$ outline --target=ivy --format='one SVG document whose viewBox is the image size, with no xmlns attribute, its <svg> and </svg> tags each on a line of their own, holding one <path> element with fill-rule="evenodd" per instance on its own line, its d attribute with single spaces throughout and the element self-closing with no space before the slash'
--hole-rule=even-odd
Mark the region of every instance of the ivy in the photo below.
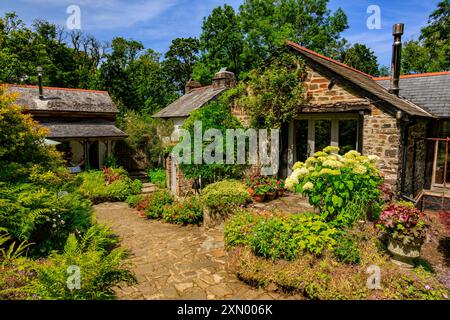
<svg viewBox="0 0 450 320">
<path fill-rule="evenodd" d="M 273 56 L 264 66 L 250 72 L 247 81 L 241 83 L 235 91 L 243 93 L 238 100 L 238 104 L 242 106 L 250 118 L 252 126 L 256 128 L 280 128 L 281 124 L 296 116 L 299 111 L 298 107 L 306 102 L 306 96 L 303 84 L 306 77 L 306 69 L 304 61 L 297 55 L 285 51 Z"/>
</svg>

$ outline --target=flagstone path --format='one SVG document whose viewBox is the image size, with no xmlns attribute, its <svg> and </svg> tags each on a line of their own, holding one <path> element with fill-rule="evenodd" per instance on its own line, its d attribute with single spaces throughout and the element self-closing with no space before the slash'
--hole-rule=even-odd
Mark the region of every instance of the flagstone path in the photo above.
<svg viewBox="0 0 450 320">
<path fill-rule="evenodd" d="M 265 300 L 278 299 L 300 299 L 300 296 L 286 296 L 282 294 L 253 288 L 238 280 L 235 275 L 226 269 L 226 254 L 224 247 L 223 231 L 219 228 L 211 229 L 195 226 L 188 226 L 184 227 L 146 219 L 138 216 L 137 212 L 123 203 L 106 203 L 95 206 L 97 221 L 111 226 L 114 231 L 122 238 L 122 246 L 130 251 L 131 255 L 129 259 L 132 264 L 132 269 L 138 281 L 136 285 L 115 289 L 119 299 L 244 299 L 261 299 Z"/>
</svg>

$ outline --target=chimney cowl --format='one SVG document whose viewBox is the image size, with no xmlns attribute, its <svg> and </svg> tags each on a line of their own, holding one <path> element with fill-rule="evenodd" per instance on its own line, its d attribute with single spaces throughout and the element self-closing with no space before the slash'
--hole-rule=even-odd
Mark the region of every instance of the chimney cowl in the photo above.
<svg viewBox="0 0 450 320">
<path fill-rule="evenodd" d="M 404 23 L 398 23 L 393 26 L 393 33 L 394 39 L 392 55 L 391 74 L 391 83 L 390 87 L 389 92 L 399 97 L 400 89 L 399 85 L 400 79 L 401 65 L 402 43 L 402 36 L 404 33 Z"/>
<path fill-rule="evenodd" d="M 404 33 L 404 24 L 402 23 L 398 23 L 393 26 L 393 36 L 402 36 Z"/>
<path fill-rule="evenodd" d="M 42 74 L 43 68 L 41 66 L 37 66 L 38 78 L 39 97 L 40 100 L 42 100 L 44 99 L 43 91 L 42 78 Z"/>
<path fill-rule="evenodd" d="M 236 78 L 234 73 L 226 70 L 226 68 L 223 68 L 213 76 L 213 88 L 217 89 L 222 88 L 232 88 L 236 86 Z"/>
</svg>

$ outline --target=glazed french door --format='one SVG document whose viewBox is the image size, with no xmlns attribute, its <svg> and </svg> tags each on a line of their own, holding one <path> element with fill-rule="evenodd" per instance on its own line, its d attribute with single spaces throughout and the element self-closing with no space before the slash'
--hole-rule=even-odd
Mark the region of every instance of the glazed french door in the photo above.
<svg viewBox="0 0 450 320">
<path fill-rule="evenodd" d="M 318 151 L 322 150 L 328 146 L 337 146 L 341 148 L 340 153 L 344 154 L 349 151 L 358 149 L 359 120 L 358 115 L 347 114 L 343 115 L 333 115 L 313 115 L 301 117 L 297 120 L 292 122 L 290 130 L 292 138 L 290 142 L 293 148 L 293 162 L 300 161 L 304 161 Z"/>
<path fill-rule="evenodd" d="M 432 185 L 438 187 L 442 187 L 446 188 L 450 186 L 450 169 L 449 152 L 449 148 L 450 138 L 438 138 L 434 139 L 429 139 L 434 145 L 434 157 L 432 177 Z"/>
</svg>

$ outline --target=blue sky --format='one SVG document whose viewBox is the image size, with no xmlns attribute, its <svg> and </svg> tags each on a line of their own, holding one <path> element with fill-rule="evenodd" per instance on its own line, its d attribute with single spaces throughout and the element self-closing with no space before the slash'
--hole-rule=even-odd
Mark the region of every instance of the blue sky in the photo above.
<svg viewBox="0 0 450 320">
<path fill-rule="evenodd" d="M 148 47 L 162 53 L 166 51 L 170 44 L 172 39 L 179 37 L 199 36 L 203 17 L 208 15 L 214 7 L 227 3 L 237 9 L 244 0 L 94 0 L 0 0 L 0 13 L 15 11 L 29 25 L 35 18 L 41 18 L 64 26 L 69 15 L 66 13 L 67 7 L 73 4 L 78 5 L 81 10 L 81 25 L 82 29 L 103 41 L 108 41 L 117 35 L 141 41 Z M 393 23 L 402 22 L 406 24 L 405 39 L 418 36 L 421 28 L 426 24 L 429 15 L 437 6 L 440 0 L 330 0 L 330 8 L 334 10 L 340 7 L 348 14 L 350 28 L 343 35 L 352 43 L 359 42 L 368 45 L 378 55 L 380 64 L 389 66 L 392 40 L 391 31 Z M 366 9 L 371 5 L 378 5 L 381 10 L 381 30 L 369 30 L 365 24 L 369 16 Z"/>
</svg>

